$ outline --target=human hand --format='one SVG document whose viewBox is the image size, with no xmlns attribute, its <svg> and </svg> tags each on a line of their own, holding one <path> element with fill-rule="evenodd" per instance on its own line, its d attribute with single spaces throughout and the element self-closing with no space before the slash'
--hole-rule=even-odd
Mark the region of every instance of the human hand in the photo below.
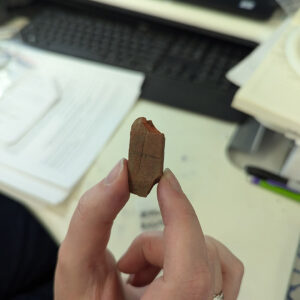
<svg viewBox="0 0 300 300">
<path fill-rule="evenodd" d="M 127 160 L 122 160 L 113 170 L 110 175 L 87 192 L 82 197 L 72 218 L 67 235 L 60 248 L 55 279 L 55 300 L 77 299 L 114 300 L 186 299 L 209 300 L 213 299 L 213 295 L 223 290 L 225 300 L 235 300 L 238 294 L 243 273 L 243 267 L 239 260 L 224 246 L 212 238 L 204 237 L 197 217 L 190 203 L 182 191 L 180 186 L 174 175 L 170 171 L 166 171 L 158 186 L 158 199 L 165 227 L 164 232 L 146 233 L 139 236 L 116 265 L 113 255 L 106 249 L 114 219 L 129 199 L 127 171 Z M 123 283 L 119 276 L 120 271 L 130 274 L 129 283 Z M 164 274 L 156 279 L 157 275 L 162 268 Z"/>
</svg>

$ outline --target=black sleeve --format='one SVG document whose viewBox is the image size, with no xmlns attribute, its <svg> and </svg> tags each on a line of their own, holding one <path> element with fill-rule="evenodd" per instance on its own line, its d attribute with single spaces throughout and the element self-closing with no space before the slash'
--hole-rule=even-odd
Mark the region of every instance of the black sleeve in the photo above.
<svg viewBox="0 0 300 300">
<path fill-rule="evenodd" d="M 53 299 L 53 281 L 58 249 L 57 245 L 49 234 L 31 213 L 24 207 L 20 204 L 0 194 L 0 299 L 46 299 Z"/>
</svg>

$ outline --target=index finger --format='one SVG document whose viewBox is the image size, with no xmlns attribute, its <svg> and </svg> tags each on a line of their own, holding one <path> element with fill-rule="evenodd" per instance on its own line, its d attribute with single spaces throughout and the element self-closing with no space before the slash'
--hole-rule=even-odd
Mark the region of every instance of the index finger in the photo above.
<svg viewBox="0 0 300 300">
<path fill-rule="evenodd" d="M 158 186 L 158 199 L 165 227 L 164 232 L 164 252 L 164 280 L 185 282 L 184 281 L 197 279 L 201 274 L 203 278 L 209 274 L 209 267 L 206 246 L 204 236 L 196 214 L 191 204 L 183 192 L 175 176 L 170 170 L 166 170 Z"/>
<path fill-rule="evenodd" d="M 123 158 L 113 169 L 107 177 L 89 190 L 82 196 L 74 213 L 65 239 L 62 246 L 70 256 L 78 262 L 87 260 L 87 258 L 99 258 L 99 254 L 103 253 L 106 248 L 110 235 L 111 228 L 114 220 L 129 198 L 129 193 L 127 171 L 127 162 Z"/>
</svg>

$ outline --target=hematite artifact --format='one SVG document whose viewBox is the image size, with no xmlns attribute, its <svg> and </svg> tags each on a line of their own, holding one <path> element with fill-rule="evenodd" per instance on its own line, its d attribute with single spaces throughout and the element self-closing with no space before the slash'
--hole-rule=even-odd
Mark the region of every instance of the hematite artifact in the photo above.
<svg viewBox="0 0 300 300">
<path fill-rule="evenodd" d="M 153 125 L 152 121 L 147 121 L 144 117 L 136 119 L 131 128 L 128 165 L 129 184 L 130 192 L 140 196 L 145 197 L 149 194 L 153 186 L 158 183 L 163 173 L 165 139 L 164 134 L 160 133 Z"/>
</svg>

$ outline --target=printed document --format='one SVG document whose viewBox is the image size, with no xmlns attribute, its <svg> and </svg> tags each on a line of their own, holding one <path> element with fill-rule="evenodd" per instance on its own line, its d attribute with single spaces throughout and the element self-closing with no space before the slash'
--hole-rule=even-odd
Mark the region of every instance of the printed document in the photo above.
<svg viewBox="0 0 300 300">
<path fill-rule="evenodd" d="M 6 93 L 15 96 L 10 107 L 15 119 L 11 118 L 0 126 L 0 183 L 5 191 L 15 190 L 16 193 L 24 193 L 35 198 L 51 203 L 57 203 L 65 199 L 71 190 L 92 163 L 112 134 L 138 98 L 144 77 L 141 73 L 125 70 L 38 50 L 11 42 L 0 45 L 10 52 L 23 57 L 30 61 L 32 65 L 31 69 L 24 75 L 24 81 L 33 81 L 39 71 L 42 79 L 48 76 L 56 90 L 51 89 L 50 85 L 40 83 L 35 79 L 36 85 L 31 84 L 30 88 L 34 90 L 34 95 L 23 93 L 27 98 L 23 100 L 21 91 L 15 92 L 22 80 Z M 0 118 L 5 112 L 8 117 L 7 107 L 1 105 L 7 95 L 0 99 Z M 24 111 L 24 117 L 18 109 L 18 104 Z M 40 94 L 40 103 L 33 105 L 38 98 Z M 34 124 L 28 120 L 35 120 Z"/>
</svg>

